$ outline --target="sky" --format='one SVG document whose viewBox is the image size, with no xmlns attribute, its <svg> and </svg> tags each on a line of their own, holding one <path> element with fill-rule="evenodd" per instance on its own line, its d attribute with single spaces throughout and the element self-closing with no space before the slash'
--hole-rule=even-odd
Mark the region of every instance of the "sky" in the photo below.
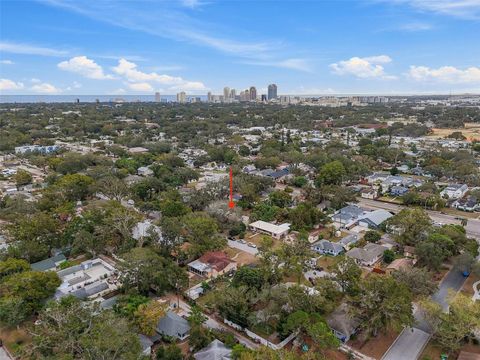
<svg viewBox="0 0 480 360">
<path fill-rule="evenodd" d="M 20 95 L 35 94 L 89 95 L 136 94 L 175 94 L 182 90 L 190 94 L 222 93 L 224 86 L 241 90 L 256 85 L 258 94 L 265 93 L 269 83 L 277 83 L 279 94 L 318 95 L 343 94 L 425 94 L 480 93 L 480 0 L 294 0 L 149 0 L 145 1 L 61 0 L 1 0 L 0 5 L 0 93 Z"/>
</svg>

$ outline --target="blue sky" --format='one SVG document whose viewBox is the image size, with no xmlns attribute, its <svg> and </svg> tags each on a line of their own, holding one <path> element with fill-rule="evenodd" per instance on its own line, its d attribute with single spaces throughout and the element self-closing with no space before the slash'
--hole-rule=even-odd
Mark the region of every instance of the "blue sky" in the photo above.
<svg viewBox="0 0 480 360">
<path fill-rule="evenodd" d="M 248 0 L 92 1 L 58 0 L 32 1 L 2 0 L 0 6 L 0 93 L 5 94 L 151 94 L 156 91 L 166 94 L 174 94 L 184 89 L 190 94 L 220 93 L 225 85 L 240 90 L 253 85 L 263 94 L 269 83 L 277 83 L 281 94 L 403 94 L 480 92 L 480 0 L 412 0 L 260 1 Z"/>
</svg>

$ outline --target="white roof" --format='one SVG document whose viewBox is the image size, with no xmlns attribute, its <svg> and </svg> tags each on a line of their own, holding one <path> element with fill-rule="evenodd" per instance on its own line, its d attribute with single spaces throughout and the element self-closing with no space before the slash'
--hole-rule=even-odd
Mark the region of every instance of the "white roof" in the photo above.
<svg viewBox="0 0 480 360">
<path fill-rule="evenodd" d="M 289 231 L 290 227 L 290 224 L 286 223 L 279 225 L 274 224 L 260 220 L 254 222 L 249 225 L 260 230 L 274 234 L 280 234 L 286 232 L 284 231 Z"/>
</svg>

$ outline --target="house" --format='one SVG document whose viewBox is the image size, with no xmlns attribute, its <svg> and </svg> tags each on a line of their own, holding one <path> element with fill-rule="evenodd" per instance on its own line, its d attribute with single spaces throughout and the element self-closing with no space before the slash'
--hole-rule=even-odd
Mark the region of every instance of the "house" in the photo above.
<svg viewBox="0 0 480 360">
<path fill-rule="evenodd" d="M 139 341 L 141 345 L 142 353 L 142 355 L 149 357 L 151 356 L 152 348 L 152 347 L 154 343 L 149 337 L 142 334 L 138 334 Z"/>
<path fill-rule="evenodd" d="M 382 223 L 388 219 L 393 216 L 391 213 L 385 210 L 381 209 L 377 210 L 375 210 L 371 212 L 369 212 L 362 216 L 358 219 L 358 225 L 364 227 L 369 228 L 378 229 Z"/>
<path fill-rule="evenodd" d="M 394 240 L 389 234 L 383 234 L 381 238 L 378 243 L 383 246 L 390 250 L 394 249 L 399 247 L 399 243 Z"/>
<path fill-rule="evenodd" d="M 151 236 L 158 236 L 159 240 L 163 239 L 162 238 L 162 232 L 160 227 L 153 224 L 150 221 L 146 220 L 142 222 L 138 222 L 132 230 L 132 235 L 133 239 L 138 240 Z"/>
<path fill-rule="evenodd" d="M 205 348 L 197 352 L 193 356 L 195 360 L 232 360 L 232 350 L 224 345 L 221 341 L 215 339 Z"/>
<path fill-rule="evenodd" d="M 414 260 L 407 258 L 399 258 L 401 259 L 396 259 L 386 267 L 386 272 L 390 274 L 393 272 L 400 270 L 406 270 L 412 268 L 414 264 Z"/>
<path fill-rule="evenodd" d="M 152 176 L 154 174 L 153 170 L 149 169 L 151 168 L 144 166 L 143 167 L 139 167 L 137 170 L 137 174 L 140 176 L 145 176 L 143 177 Z"/>
<path fill-rule="evenodd" d="M 358 242 L 359 238 L 357 234 L 352 234 L 348 235 L 343 238 L 338 242 L 344 249 L 349 250 L 351 246 Z"/>
<path fill-rule="evenodd" d="M 350 228 L 354 226 L 357 222 L 359 218 L 367 212 L 365 210 L 355 205 L 349 205 L 339 210 L 334 214 L 331 217 L 335 227 L 340 228 Z"/>
<path fill-rule="evenodd" d="M 467 198 L 463 198 L 458 200 L 454 202 L 453 207 L 463 211 L 472 212 L 478 209 L 480 209 L 480 206 L 476 197 L 472 196 L 468 196 Z"/>
<path fill-rule="evenodd" d="M 378 262 L 387 248 L 383 246 L 373 243 L 369 243 L 362 248 L 354 248 L 348 251 L 345 255 L 355 260 L 359 265 L 368 266 L 373 266 L 377 262 Z"/>
<path fill-rule="evenodd" d="M 49 154 L 57 151 L 61 148 L 57 145 L 44 146 L 36 145 L 27 145 L 29 146 L 25 146 L 15 147 L 15 153 L 18 154 L 38 153 Z"/>
<path fill-rule="evenodd" d="M 370 199 L 376 199 L 378 196 L 378 191 L 372 188 L 365 188 L 360 192 L 360 196 L 363 198 Z"/>
<path fill-rule="evenodd" d="M 66 257 L 62 254 L 57 254 L 59 255 L 31 264 L 32 271 L 33 270 L 38 271 L 55 271 L 60 264 L 66 261 Z"/>
<path fill-rule="evenodd" d="M 157 322 L 156 332 L 161 335 L 170 337 L 182 340 L 186 339 L 189 335 L 190 330 L 190 326 L 187 320 L 186 320 L 172 311 L 168 311 L 164 317 L 160 319 L 158 323 Z"/>
<path fill-rule="evenodd" d="M 285 237 L 288 233 L 290 229 L 290 224 L 286 223 L 279 225 L 274 224 L 260 220 L 254 222 L 249 225 L 250 230 L 266 234 L 276 239 L 281 239 Z"/>
<path fill-rule="evenodd" d="M 327 240 L 323 239 L 318 241 L 311 245 L 311 249 L 321 254 L 328 255 L 337 256 L 342 253 L 344 252 L 344 250 L 343 246 L 337 243 L 331 242 Z"/>
<path fill-rule="evenodd" d="M 72 266 L 56 272 L 62 282 L 55 294 L 55 298 L 59 299 L 65 296 L 72 295 L 80 299 L 92 299 L 103 295 L 117 289 L 118 285 L 116 278 L 116 269 L 110 264 L 99 258 L 82 262 L 81 264 Z"/>
<path fill-rule="evenodd" d="M 405 257 L 414 258 L 415 256 L 415 247 L 411 246 L 404 246 L 403 253 Z"/>
<path fill-rule="evenodd" d="M 285 176 L 287 176 L 289 173 L 289 169 L 285 167 L 285 168 L 278 170 L 274 171 L 267 175 L 267 176 L 272 178 L 276 181 L 279 180 Z"/>
<path fill-rule="evenodd" d="M 459 199 L 463 197 L 466 193 L 468 190 L 468 186 L 465 184 L 450 184 L 444 189 L 440 192 L 440 196 L 443 198 L 450 199 Z"/>
<path fill-rule="evenodd" d="M 146 153 L 149 151 L 147 148 L 141 147 L 132 147 L 134 148 L 129 148 L 128 150 L 131 154 L 135 154 Z"/>
<path fill-rule="evenodd" d="M 359 319 L 352 317 L 349 310 L 349 306 L 345 303 L 343 303 L 327 317 L 326 321 L 328 325 L 331 329 L 335 336 L 341 341 L 345 343 L 349 341 L 352 335 L 356 333 L 360 324 Z"/>
<path fill-rule="evenodd" d="M 229 258 L 228 255 L 223 252 L 219 251 L 212 251 L 206 253 L 196 260 L 188 264 L 189 271 L 195 274 L 209 278 L 215 278 L 219 276 L 227 273 L 231 271 L 235 271 L 237 268 L 237 263 Z"/>
<path fill-rule="evenodd" d="M 395 196 L 401 196 L 405 194 L 409 191 L 409 189 L 403 186 L 393 186 L 390 190 L 390 195 Z"/>
</svg>

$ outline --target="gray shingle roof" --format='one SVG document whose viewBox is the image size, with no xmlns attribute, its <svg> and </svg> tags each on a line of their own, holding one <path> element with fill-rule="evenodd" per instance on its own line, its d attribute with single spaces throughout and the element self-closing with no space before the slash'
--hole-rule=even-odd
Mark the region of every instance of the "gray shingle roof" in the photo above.
<svg viewBox="0 0 480 360">
<path fill-rule="evenodd" d="M 232 359 L 231 354 L 231 349 L 227 348 L 220 340 L 215 339 L 205 348 L 194 354 L 195 360 L 228 360 Z"/>
<path fill-rule="evenodd" d="M 56 263 L 61 262 L 66 260 L 66 257 L 62 254 L 60 254 L 55 256 L 32 264 L 31 265 L 32 270 L 41 271 L 54 270 L 56 267 Z"/>
<path fill-rule="evenodd" d="M 172 311 L 168 311 L 166 315 L 162 318 L 159 321 L 156 329 L 158 333 L 169 336 L 174 337 L 181 337 L 189 332 L 190 328 L 188 321 L 184 319 Z"/>
</svg>

